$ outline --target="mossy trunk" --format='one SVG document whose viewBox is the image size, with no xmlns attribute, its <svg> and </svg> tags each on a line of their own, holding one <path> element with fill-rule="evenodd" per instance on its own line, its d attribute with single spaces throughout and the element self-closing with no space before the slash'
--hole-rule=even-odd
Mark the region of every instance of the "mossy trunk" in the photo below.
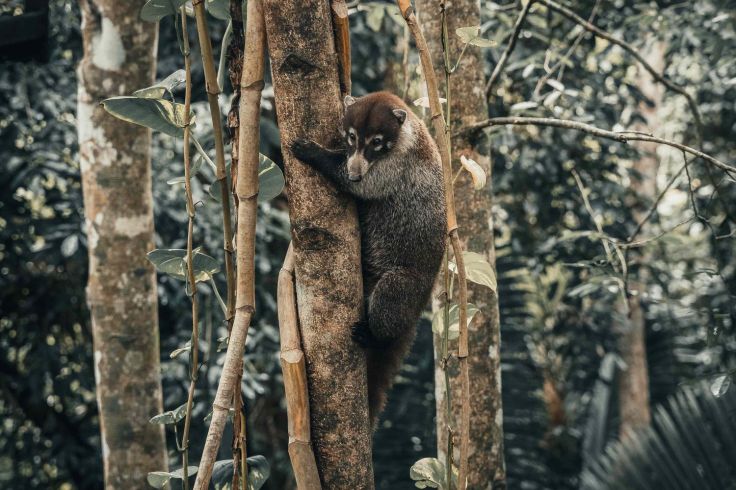
<svg viewBox="0 0 736 490">
<path fill-rule="evenodd" d="M 503 451 L 503 418 L 501 393 L 500 340 L 498 296 L 488 288 L 470 283 L 468 301 L 480 309 L 469 325 L 470 432 L 468 489 L 505 489 L 505 467 Z M 457 171 L 461 154 L 479 163 L 488 176 L 487 184 L 482 190 L 474 190 L 472 180 L 467 172 L 462 173 L 455 187 L 455 200 L 460 235 L 465 250 L 484 254 L 495 269 L 492 206 L 492 176 L 487 144 L 483 141 L 454 136 L 452 140 L 453 168 Z M 451 113 L 453 130 L 488 118 L 488 105 L 484 94 L 485 80 L 481 48 L 469 46 L 458 68 L 451 78 Z M 442 94 L 446 94 L 444 64 L 441 40 L 442 30 L 439 0 L 418 0 L 416 4 L 419 18 L 429 45 Z M 453 66 L 463 48 L 454 32 L 459 27 L 480 25 L 480 2 L 475 0 L 458 0 L 447 5 L 450 61 Z M 444 376 L 438 362 L 435 368 L 439 458 L 444 461 L 444 453 L 447 443 Z M 461 386 L 456 358 L 449 363 L 453 401 L 453 427 L 459 427 L 461 407 L 458 402 Z M 440 337 L 435 337 L 435 345 L 440 346 Z"/>
<path fill-rule="evenodd" d="M 81 168 L 89 257 L 89 274 L 87 299 L 91 314 L 94 340 L 94 356 L 105 485 L 107 489 L 145 488 L 147 472 L 167 469 L 163 426 L 149 424 L 149 418 L 162 411 L 162 395 L 160 378 L 156 275 L 145 254 L 154 247 L 150 154 L 151 131 L 119 120 L 107 114 L 99 104 L 104 98 L 127 94 L 136 89 L 150 85 L 154 77 L 156 59 L 157 25 L 140 21 L 139 12 L 145 1 L 119 2 L 108 0 L 82 1 L 84 55 L 78 70 L 79 81 L 77 113 Z"/>
<path fill-rule="evenodd" d="M 264 5 L 268 44 L 285 167 L 296 268 L 296 288 L 299 323 L 307 366 L 312 440 L 323 489 L 374 489 L 371 455 L 371 428 L 368 417 L 365 354 L 350 337 L 351 325 L 360 319 L 363 306 L 359 232 L 355 204 L 312 170 L 292 157 L 287 148 L 296 137 L 305 137 L 327 146 L 337 137 L 342 110 L 338 67 L 329 2 L 310 0 L 291 2 L 265 0 Z"/>
</svg>

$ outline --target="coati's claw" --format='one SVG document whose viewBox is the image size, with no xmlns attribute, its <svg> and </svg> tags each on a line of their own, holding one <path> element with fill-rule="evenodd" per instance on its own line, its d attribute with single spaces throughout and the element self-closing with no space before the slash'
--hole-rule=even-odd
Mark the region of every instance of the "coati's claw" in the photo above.
<svg viewBox="0 0 736 490">
<path fill-rule="evenodd" d="M 320 146 L 316 143 L 308 139 L 298 138 L 292 142 L 290 148 L 292 155 L 298 159 L 303 161 L 307 161 L 316 153 L 320 150 Z"/>
<path fill-rule="evenodd" d="M 376 338 L 370 329 L 368 322 L 364 320 L 361 320 L 353 325 L 351 329 L 351 336 L 353 340 L 363 348 L 371 348 L 384 347 L 389 343 Z"/>
</svg>

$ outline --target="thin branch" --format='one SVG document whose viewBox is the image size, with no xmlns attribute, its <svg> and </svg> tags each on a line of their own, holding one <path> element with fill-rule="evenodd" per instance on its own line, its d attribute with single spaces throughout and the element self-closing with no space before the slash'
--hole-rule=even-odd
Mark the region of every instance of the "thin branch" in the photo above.
<svg viewBox="0 0 736 490">
<path fill-rule="evenodd" d="M 675 148 L 700 158 L 725 172 L 733 181 L 736 171 L 736 167 L 725 163 L 707 154 L 688 146 L 668 140 L 639 133 L 625 132 L 617 132 L 606 130 L 581 122 L 561 119 L 533 117 L 498 117 L 484 120 L 466 127 L 454 134 L 459 135 L 473 134 L 487 127 L 517 125 L 529 125 L 555 127 L 581 131 L 599 137 L 625 143 L 632 141 L 641 141 L 657 143 Z"/>
<path fill-rule="evenodd" d="M 584 29 L 575 39 L 572 44 L 563 56 L 550 68 L 548 72 L 539 79 L 534 91 L 535 96 L 537 96 L 541 90 L 541 89 L 557 70 L 560 70 L 556 80 L 560 81 L 563 74 L 565 65 L 578 47 L 586 35 L 586 31 Z M 590 15 L 587 22 L 591 24 L 594 20 L 600 5 L 600 0 L 596 0 L 595 4 L 591 11 Z"/>
<path fill-rule="evenodd" d="M 235 313 L 220 381 L 213 405 L 213 413 L 195 484 L 194 490 L 203 490 L 208 488 L 212 472 L 236 386 L 242 377 L 242 358 L 247 334 L 255 308 L 255 238 L 257 210 L 259 156 L 258 152 L 259 132 L 260 102 L 263 85 L 265 38 L 262 4 L 260 0 L 250 0 L 247 5 L 247 21 L 245 47 L 245 58 L 241 78 L 241 95 L 239 113 L 239 142 L 237 194 L 238 198 L 237 269 L 237 299 L 234 305 Z M 241 440 L 241 468 L 244 486 L 247 486 L 247 469 L 243 463 L 245 454 L 245 441 Z M 195 7 L 198 20 L 204 7 L 199 2 Z M 230 196 L 224 195 L 223 202 Z"/>
<path fill-rule="evenodd" d="M 351 94 L 351 55 L 349 30 L 348 9 L 344 0 L 331 0 L 331 14 L 333 26 L 335 42 L 335 48 L 338 56 L 340 87 L 343 96 Z"/>
<path fill-rule="evenodd" d="M 528 0 L 516 20 L 512 34 L 506 47 L 495 67 L 486 85 L 486 97 L 490 98 L 493 87 L 503 70 L 510 55 L 514 50 L 522 29 L 523 25 L 532 6 L 536 0 Z"/>
<path fill-rule="evenodd" d="M 572 21 L 582 26 L 583 28 L 601 38 L 606 40 L 613 44 L 617 45 L 632 55 L 653 78 L 664 85 L 668 89 L 685 97 L 695 120 L 698 131 L 699 139 L 702 139 L 702 121 L 697 104 L 693 96 L 684 88 L 670 80 L 662 74 L 658 73 L 633 46 L 601 29 L 584 19 L 568 8 L 559 4 L 552 0 L 537 0 L 552 10 L 557 12 Z"/>
<path fill-rule="evenodd" d="M 190 49 L 187 26 L 187 17 L 183 6 L 180 10 L 183 53 L 185 65 L 185 90 L 183 148 L 185 182 L 186 204 L 188 219 L 186 254 L 187 276 L 187 286 L 191 287 L 190 296 L 191 302 L 192 330 L 190 344 L 190 381 L 186 405 L 185 420 L 181 446 L 182 458 L 183 484 L 184 490 L 188 490 L 189 486 L 188 476 L 189 442 L 194 394 L 198 374 L 199 335 L 197 289 L 193 261 L 193 244 L 194 222 L 196 209 L 193 201 L 191 179 L 191 154 L 190 139 L 191 133 L 190 118 L 192 87 Z"/>
<path fill-rule="evenodd" d="M 664 196 L 686 168 L 687 163 L 685 163 L 670 179 L 664 188 L 659 194 L 637 226 L 633 233 L 628 237 L 628 242 L 633 242 L 640 232 L 645 224 L 650 220 Z"/>
</svg>

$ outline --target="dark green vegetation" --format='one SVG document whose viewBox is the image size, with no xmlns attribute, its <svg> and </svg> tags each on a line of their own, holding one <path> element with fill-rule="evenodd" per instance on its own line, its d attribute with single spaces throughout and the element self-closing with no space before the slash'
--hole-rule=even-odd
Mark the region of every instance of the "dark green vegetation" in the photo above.
<svg viewBox="0 0 736 490">
<path fill-rule="evenodd" d="M 594 468 L 594 458 L 617 436 L 616 385 L 601 385 L 602 361 L 616 349 L 613 330 L 616 272 L 604 249 L 570 170 L 576 168 L 606 235 L 625 241 L 635 229 L 632 209 L 650 207 L 630 190 L 630 163 L 638 157 L 636 149 L 575 132 L 548 128 L 499 129 L 491 132 L 504 364 L 503 380 L 509 488 L 550 489 L 579 488 L 583 467 Z M 76 2 L 59 0 L 51 2 L 52 58 L 48 64 L 0 63 L 0 321 L 0 486 L 11 488 L 99 488 L 102 478 L 88 315 L 85 308 L 86 259 L 75 130 L 76 63 L 81 55 Z M 651 405 L 662 404 L 694 380 L 705 379 L 708 386 L 734 368 L 736 265 L 733 240 L 736 191 L 717 171 L 711 177 L 701 161 L 694 161 L 689 169 L 695 191 L 690 199 L 686 176 L 680 178 L 639 239 L 665 235 L 646 244 L 648 276 L 645 304 Z M 567 20 L 538 8 L 532 10 L 517 46 L 494 90 L 491 115 L 526 115 L 571 118 L 608 129 L 637 120 L 641 81 L 631 57 L 603 42 L 585 36 L 556 83 L 547 84 L 534 96 L 548 49 L 553 53 L 552 66 L 580 32 Z M 686 3 L 603 1 L 595 24 L 639 47 L 653 34 L 666 44 L 666 74 L 695 94 L 703 119 L 704 150 L 725 162 L 736 162 L 736 91 L 736 8 L 731 2 L 708 0 L 693 7 Z M 264 454 L 272 465 L 268 488 L 282 489 L 289 475 L 274 300 L 275 281 L 289 236 L 284 202 L 276 200 L 261 206 L 257 252 L 257 316 L 250 334 L 243 389 L 248 413 L 249 454 Z M 417 458 L 434 455 L 433 384 L 429 325 L 423 325 L 413 354 L 403 372 L 376 438 L 377 488 L 409 488 L 408 469 Z M 721 460 L 733 461 L 734 390 L 716 401 L 703 389 L 666 409 L 675 414 L 682 451 L 669 457 L 682 466 L 701 464 L 710 483 L 734 482 Z M 403 86 L 400 46 L 402 30 L 386 10 L 369 3 L 352 17 L 354 94 Z M 186 400 L 186 356 L 168 356 L 189 339 L 188 300 L 179 282 L 161 274 L 159 284 L 165 407 L 173 410 Z M 186 216 L 181 186 L 166 183 L 182 175 L 180 148 L 170 137 L 156 135 L 153 160 L 158 248 L 184 248 Z M 665 92 L 658 135 L 697 146 L 696 128 L 682 96 Z M 211 175 L 203 172 L 195 189 L 204 205 L 198 208 L 197 237 L 205 252 L 222 262 L 217 207 L 208 204 Z M 221 311 L 206 282 L 202 284 L 204 351 L 214 354 L 223 331 Z M 503 47 L 519 9 L 484 1 L 484 30 Z M 161 79 L 181 66 L 171 18 L 161 24 L 159 74 Z M 201 378 L 194 415 L 203 420 L 214 393 L 220 369 L 214 358 Z M 265 97 L 261 152 L 279 162 L 278 135 L 273 119 L 272 96 Z M 681 154 L 663 150 L 660 189 L 682 164 Z M 192 455 L 200 453 L 205 432 L 192 430 Z M 587 19 L 595 2 L 581 0 L 572 7 Z M 703 440 L 698 417 L 708 417 L 708 430 L 721 436 Z M 631 274 L 637 274 L 639 249 L 629 255 Z M 201 68 L 194 63 L 194 87 L 203 87 Z M 487 49 L 490 70 L 501 52 Z M 224 27 L 213 20 L 215 46 Z M 720 407 L 722 417 L 709 417 L 714 403 Z M 194 93 L 201 110 L 205 93 Z"/>
</svg>

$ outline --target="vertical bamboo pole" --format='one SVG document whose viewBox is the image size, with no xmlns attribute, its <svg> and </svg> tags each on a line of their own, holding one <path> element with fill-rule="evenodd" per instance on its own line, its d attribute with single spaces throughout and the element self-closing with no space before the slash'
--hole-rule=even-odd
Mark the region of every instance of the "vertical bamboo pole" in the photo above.
<svg viewBox="0 0 736 490">
<path fill-rule="evenodd" d="M 450 146 L 442 108 L 440 102 L 436 76 L 428 47 L 409 0 L 397 0 L 397 4 L 415 41 L 419 53 L 428 94 L 432 124 L 434 128 L 434 136 L 439 148 L 443 169 L 449 241 L 452 247 L 458 271 L 459 305 L 459 325 L 458 354 L 462 390 L 460 398 L 461 408 L 460 449 L 460 457 L 458 483 L 461 490 L 465 489 L 467 485 L 470 408 L 469 403 L 468 341 L 467 318 L 467 282 L 461 244 L 458 237 L 453 187 L 453 176 L 450 158 Z"/>
<path fill-rule="evenodd" d="M 237 297 L 235 303 L 235 314 L 221 379 L 213 405 L 213 414 L 194 489 L 204 490 L 208 487 L 233 395 L 234 388 L 242 373 L 242 357 L 248 329 L 255 307 L 255 281 L 254 268 L 258 186 L 260 97 L 263 86 L 265 32 L 261 0 L 249 0 L 247 10 L 245 58 L 241 79 L 241 96 L 239 116 L 240 121 L 239 132 L 238 178 L 236 190 L 239 202 L 238 211 L 237 248 Z M 247 469 L 242 465 L 243 476 L 247 479 Z"/>
<path fill-rule="evenodd" d="M 294 255 L 292 245 L 290 245 L 279 276 L 277 296 L 281 351 L 280 356 L 287 406 L 289 443 L 288 449 L 298 489 L 303 490 L 320 490 L 321 486 L 310 436 L 310 417 L 306 367 L 304 353 L 301 347 L 301 340 L 299 332 L 294 277 Z"/>
</svg>

